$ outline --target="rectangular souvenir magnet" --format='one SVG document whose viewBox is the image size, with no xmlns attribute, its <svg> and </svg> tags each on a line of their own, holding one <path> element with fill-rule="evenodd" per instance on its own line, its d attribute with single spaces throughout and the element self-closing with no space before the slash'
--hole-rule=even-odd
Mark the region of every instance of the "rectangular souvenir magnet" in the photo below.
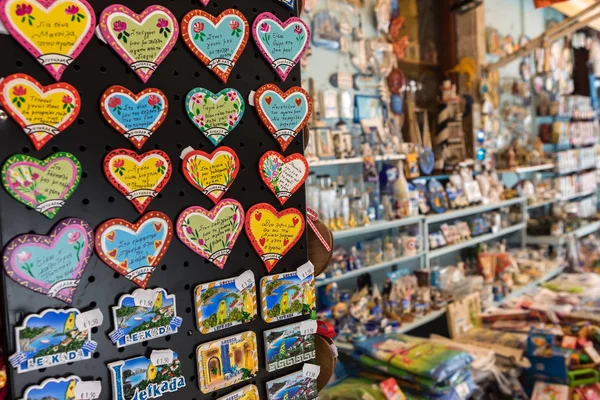
<svg viewBox="0 0 600 400">
<path fill-rule="evenodd" d="M 316 377 L 309 376 L 304 369 L 293 373 L 271 381 L 267 382 L 267 396 L 268 400 L 318 400 L 317 383 Z"/>
<path fill-rule="evenodd" d="M 307 362 L 315 358 L 315 349 L 314 334 L 316 333 L 317 325 L 316 321 L 308 320 L 269 330 L 264 331 L 266 363 L 267 371 L 271 372 L 297 364 Z"/>
<path fill-rule="evenodd" d="M 257 387 L 254 385 L 248 385 L 243 388 L 228 395 L 220 398 L 217 400 L 259 400 L 259 395 Z"/>
<path fill-rule="evenodd" d="M 99 398 L 102 390 L 101 381 L 84 381 L 78 376 L 73 375 L 65 378 L 52 379 L 54 378 L 44 380 L 40 385 L 34 385 L 27 388 L 21 400 L 70 400 L 79 399 L 94 400 Z"/>
</svg>

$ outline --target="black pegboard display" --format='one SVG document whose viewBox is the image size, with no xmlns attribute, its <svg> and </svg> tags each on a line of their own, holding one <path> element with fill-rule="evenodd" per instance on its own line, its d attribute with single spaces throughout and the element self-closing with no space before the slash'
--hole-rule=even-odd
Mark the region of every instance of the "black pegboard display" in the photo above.
<svg viewBox="0 0 600 400">
<path fill-rule="evenodd" d="M 79 217 L 95 228 L 107 219 L 122 218 L 134 223 L 140 216 L 127 199 L 108 182 L 102 168 L 103 159 L 110 150 L 120 148 L 135 150 L 128 140 L 111 128 L 101 115 L 99 104 L 102 93 L 111 85 L 120 84 L 135 93 L 149 87 L 156 87 L 167 95 L 170 107 L 166 120 L 138 153 L 154 149 L 165 151 L 173 162 L 173 175 L 161 194 L 151 202 L 147 210 L 163 211 L 174 222 L 182 210 L 194 204 L 210 210 L 214 206 L 211 200 L 190 185 L 181 172 L 180 152 L 188 146 L 210 152 L 215 148 L 190 121 L 184 110 L 184 98 L 191 88 L 204 87 L 216 93 L 227 87 L 236 88 L 247 99 L 250 92 L 267 83 L 274 83 L 283 90 L 300 84 L 300 66 L 296 67 L 285 82 L 281 81 L 257 49 L 251 36 L 226 85 L 194 57 L 179 37 L 171 52 L 145 85 L 110 47 L 95 37 L 63 75 L 61 81 L 72 84 L 81 94 L 82 107 L 77 121 L 38 151 L 34 149 L 24 132 L 12 119 L 0 121 L 0 158 L 3 163 L 10 155 L 21 153 L 44 159 L 57 151 L 72 152 L 83 164 L 81 184 L 52 221 L 15 200 L 2 189 L 0 193 L 0 217 L 2 246 L 17 235 L 25 233 L 47 234 L 62 218 Z M 262 331 L 304 319 L 298 318 L 267 325 L 260 318 L 250 323 L 203 336 L 196 328 L 193 292 L 197 284 L 236 276 L 250 268 L 258 281 L 268 273 L 243 230 L 225 267 L 221 270 L 191 251 L 174 235 L 172 244 L 148 284 L 149 288 L 160 287 L 177 296 L 177 309 L 184 322 L 178 334 L 119 349 L 109 341 L 108 334 L 113 329 L 110 311 L 121 295 L 132 292 L 137 286 L 108 267 L 94 254 L 89 262 L 76 293 L 73 307 L 85 311 L 97 307 L 105 314 L 104 324 L 91 336 L 99 345 L 93 359 L 21 374 L 9 370 L 9 381 L 13 400 L 20 398 L 29 385 L 41 383 L 46 378 L 67 376 L 74 373 L 87 380 L 101 380 L 103 387 L 101 399 L 112 399 L 112 385 L 107 363 L 143 355 L 148 357 L 153 349 L 172 349 L 179 354 L 186 381 L 186 388 L 164 395 L 165 399 L 209 399 L 223 396 L 250 383 L 256 383 L 262 399 L 266 399 L 265 382 L 298 370 L 300 366 L 292 367 L 273 373 L 266 372 Z M 305 195 L 302 187 L 283 207 L 259 178 L 258 159 L 268 150 L 281 151 L 279 145 L 259 120 L 254 109 L 248 106 L 241 123 L 222 143 L 236 150 L 241 162 L 239 174 L 225 197 L 239 200 L 246 210 L 258 202 L 267 202 L 278 210 L 293 207 L 305 212 Z M 195 351 L 199 344 L 247 330 L 256 332 L 258 341 L 259 373 L 255 379 L 206 395 L 199 391 Z M 153 2 L 134 0 L 90 0 L 98 18 L 103 9 L 111 4 L 120 3 L 139 13 L 148 5 L 159 4 L 170 9 L 179 21 L 192 9 L 202 9 L 215 16 L 230 8 L 238 9 L 245 15 L 251 25 L 258 14 L 269 10 L 282 20 L 297 15 L 276 0 L 216 0 L 203 7 L 198 0 L 158 0 Z M 67 304 L 23 288 L 2 273 L 2 329 L 5 347 L 10 355 L 15 351 L 14 328 L 25 316 L 51 308 L 66 308 Z M 43 67 L 10 36 L 0 35 L 3 59 L 0 65 L 0 77 L 15 73 L 28 73 L 45 86 L 55 82 Z M 280 273 L 293 270 L 307 261 L 306 233 L 270 273 Z M 302 138 L 300 134 L 283 154 L 303 152 Z"/>
</svg>

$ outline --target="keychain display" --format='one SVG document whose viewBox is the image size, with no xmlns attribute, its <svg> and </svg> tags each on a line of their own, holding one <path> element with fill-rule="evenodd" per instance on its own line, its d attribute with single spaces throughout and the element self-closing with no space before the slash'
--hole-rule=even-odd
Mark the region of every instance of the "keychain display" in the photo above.
<svg viewBox="0 0 600 400">
<path fill-rule="evenodd" d="M 96 17 L 92 6 L 85 0 L 57 0 L 53 1 L 35 0 L 5 0 L 0 7 L 0 20 L 8 32 L 58 81 L 65 70 L 83 50 L 93 36 L 96 25 Z"/>
<path fill-rule="evenodd" d="M 267 371 L 271 372 L 309 361 L 315 358 L 315 341 L 314 337 L 317 330 L 317 322 L 313 320 L 305 321 L 273 329 L 264 331 L 266 361 Z"/>
<path fill-rule="evenodd" d="M 220 339 L 200 345 L 197 349 L 198 375 L 199 387 L 201 392 L 205 394 L 228 387 L 247 380 L 251 380 L 258 372 L 258 363 L 256 334 L 250 330 L 230 337 Z"/>
<path fill-rule="evenodd" d="M 307 161 L 303 155 L 298 153 L 285 157 L 274 151 L 268 151 L 263 155 L 259 161 L 259 170 L 260 176 L 265 184 L 275 195 L 280 203 L 284 205 L 289 198 L 303 185 L 309 174 L 309 166 Z"/>
<path fill-rule="evenodd" d="M 20 235 L 8 242 L 3 252 L 3 265 L 7 276 L 28 289 L 60 300 L 72 305 L 76 289 L 93 252 L 93 231 L 89 224 L 79 218 L 68 218 L 59 222 L 47 236 L 35 234 L 28 234 Z"/>
<path fill-rule="evenodd" d="M 252 26 L 252 34 L 257 46 L 262 54 L 284 82 L 293 69 L 300 61 L 303 55 L 308 48 L 310 41 L 310 30 L 306 24 L 300 18 L 294 17 L 289 18 L 283 24 L 273 13 L 265 12 L 257 16 Z"/>
<path fill-rule="evenodd" d="M 247 45 L 249 36 L 249 25 L 245 16 L 237 10 L 233 9 L 224 10 L 217 18 L 201 10 L 193 10 L 186 14 L 182 21 L 182 37 L 184 42 L 197 58 L 211 70 L 223 83 L 227 83 L 229 77 L 236 63 Z"/>
<path fill-rule="evenodd" d="M 133 151 L 122 149 L 116 149 L 106 155 L 104 159 L 104 172 L 109 182 L 131 202 L 138 212 L 143 213 L 150 203 L 162 190 L 171 178 L 172 168 L 171 162 L 169 156 L 165 152 L 158 150 L 152 150 L 140 155 Z"/>
<path fill-rule="evenodd" d="M 158 89 L 154 88 L 149 88 L 135 94 L 125 87 L 117 85 L 113 85 L 106 90 L 103 95 L 101 101 L 101 111 L 104 118 L 108 121 L 111 126 L 131 142 L 138 150 L 142 148 L 146 142 L 164 121 L 168 112 L 168 101 L 164 93 Z"/>
<path fill-rule="evenodd" d="M 257 314 L 256 283 L 252 271 L 246 271 L 245 273 L 237 277 L 199 285 L 195 288 L 195 298 L 197 321 L 197 326 L 201 333 L 205 334 L 221 330 L 252 321 L 256 318 Z"/>
<path fill-rule="evenodd" d="M 42 161 L 24 154 L 17 154 L 12 156 L 5 161 L 0 172 L 3 186 L 10 195 L 20 202 L 36 210 L 52 220 L 74 192 L 80 183 L 82 172 L 82 165 L 74 155 L 64 152 L 58 152 Z"/>
<path fill-rule="evenodd" d="M 223 89 L 219 93 L 215 94 L 204 88 L 195 88 L 190 91 L 186 97 L 186 110 L 189 117 L 193 123 L 210 141 L 213 145 L 218 146 L 222 140 L 226 138 L 237 126 L 240 123 L 245 110 L 245 106 L 244 101 L 241 95 L 237 90 L 229 88 Z"/>
<path fill-rule="evenodd" d="M 40 385 L 34 385 L 27 388 L 21 400 L 49 399 L 58 400 L 62 400 L 85 399 L 94 400 L 100 397 L 102 390 L 102 386 L 101 381 L 85 381 L 78 376 L 72 375 L 66 378 L 48 379 L 44 380 Z"/>
<path fill-rule="evenodd" d="M 179 35 L 179 26 L 177 20 L 171 11 L 165 7 L 157 5 L 148 6 L 141 14 L 137 14 L 125 6 L 117 4 L 106 7 L 100 16 L 100 30 L 105 40 L 142 80 L 145 84 L 171 51 Z"/>
<path fill-rule="evenodd" d="M 112 307 L 113 322 L 115 329 L 109 336 L 112 342 L 116 344 L 119 348 L 170 335 L 176 334 L 182 323 L 182 318 L 177 316 L 175 295 L 168 294 L 166 290 L 160 288 L 156 289 L 137 289 L 131 295 L 127 294 L 122 296 L 119 300 L 117 306 Z"/>
<path fill-rule="evenodd" d="M 67 310 L 48 309 L 39 314 L 32 314 L 26 317 L 22 324 L 15 328 L 16 353 L 9 358 L 11 365 L 20 373 L 36 370 L 79 361 L 91 359 L 98 344 L 91 340 L 91 327 L 84 330 L 79 318 L 82 314 L 79 310 L 72 308 Z"/>
<path fill-rule="evenodd" d="M 14 74 L 6 77 L 0 81 L 0 104 L 7 112 L 21 127 L 29 138 L 36 150 L 40 150 L 47 142 L 70 126 L 78 116 L 81 106 L 80 95 L 76 88 L 67 83 L 61 82 L 45 86 L 41 85 L 38 81 L 26 74 Z"/>
</svg>

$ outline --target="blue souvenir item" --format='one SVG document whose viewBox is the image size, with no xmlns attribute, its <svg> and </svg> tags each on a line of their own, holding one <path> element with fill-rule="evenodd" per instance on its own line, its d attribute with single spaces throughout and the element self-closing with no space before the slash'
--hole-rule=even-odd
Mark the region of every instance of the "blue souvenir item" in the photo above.
<svg viewBox="0 0 600 400">
<path fill-rule="evenodd" d="M 288 7 L 289 9 L 294 10 L 294 0 L 276 0 Z"/>
<path fill-rule="evenodd" d="M 108 336 L 119 348 L 169 335 L 176 334 L 182 323 L 182 318 L 177 316 L 175 295 L 170 295 L 162 288 L 157 289 L 138 289 L 131 294 L 125 295 L 120 298 L 117 306 L 112 307 L 113 319 L 115 330 Z"/>
<path fill-rule="evenodd" d="M 317 323 L 313 320 L 308 320 L 264 331 L 266 363 L 267 371 L 271 372 L 294 365 L 309 362 L 316 357 L 315 350 L 314 334 L 317 332 Z"/>
<path fill-rule="evenodd" d="M 307 368 L 293 373 L 267 382 L 267 399 L 270 400 L 318 400 L 317 379 L 319 372 L 318 366 L 312 365 L 313 368 Z M 305 363 L 305 367 L 310 365 Z"/>
<path fill-rule="evenodd" d="M 427 214 L 429 213 L 431 209 L 427 201 L 427 190 L 425 184 L 419 182 L 415 182 L 414 187 L 415 185 L 415 189 L 418 191 L 419 197 L 419 203 L 418 201 L 420 213 L 422 214 Z"/>
<path fill-rule="evenodd" d="M 447 210 L 448 206 L 448 201 L 443 187 L 440 182 L 435 179 L 430 179 L 428 186 L 428 197 L 431 208 L 437 213 L 443 213 Z"/>
<path fill-rule="evenodd" d="M 396 115 L 402 115 L 403 111 L 403 96 L 400 94 L 392 94 L 391 97 L 391 108 L 392 112 Z"/>
<path fill-rule="evenodd" d="M 102 386 L 101 381 L 84 381 L 78 376 L 73 375 L 65 378 L 52 379 L 54 378 L 44 380 L 40 385 L 34 385 L 27 388 L 21 400 L 36 400 L 40 399 L 45 400 L 68 400 L 81 399 L 94 400 L 99 398 L 102 390 Z"/>
</svg>

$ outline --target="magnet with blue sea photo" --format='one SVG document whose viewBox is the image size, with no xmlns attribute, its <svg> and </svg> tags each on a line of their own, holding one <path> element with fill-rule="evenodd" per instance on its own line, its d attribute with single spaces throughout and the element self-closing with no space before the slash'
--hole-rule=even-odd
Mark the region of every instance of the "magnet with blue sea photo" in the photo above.
<svg viewBox="0 0 600 400">
<path fill-rule="evenodd" d="M 316 357 L 314 335 L 317 330 L 317 322 L 312 319 L 268 330 L 264 332 L 266 361 L 267 371 L 271 372 L 298 364 L 310 361 Z"/>
<path fill-rule="evenodd" d="M 72 375 L 65 378 L 52 378 L 44 380 L 40 385 L 33 385 L 28 387 L 20 400 L 37 400 L 41 399 L 62 400 L 85 399 L 90 400 L 94 400 L 100 397 L 102 390 L 102 381 L 85 381 L 78 376 Z"/>
</svg>

